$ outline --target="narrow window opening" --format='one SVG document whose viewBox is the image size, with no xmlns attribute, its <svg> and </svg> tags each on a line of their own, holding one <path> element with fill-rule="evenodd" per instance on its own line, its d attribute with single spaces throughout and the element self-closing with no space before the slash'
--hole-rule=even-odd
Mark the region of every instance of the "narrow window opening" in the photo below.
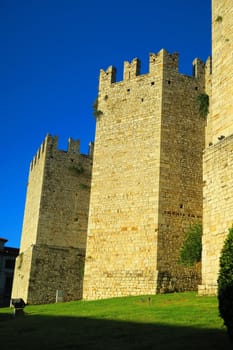
<svg viewBox="0 0 233 350">
<path fill-rule="evenodd" d="M 153 86 L 155 83 L 156 82 L 151 82 L 151 86 Z"/>
<path fill-rule="evenodd" d="M 127 92 L 130 92 L 130 89 L 128 87 Z"/>
</svg>

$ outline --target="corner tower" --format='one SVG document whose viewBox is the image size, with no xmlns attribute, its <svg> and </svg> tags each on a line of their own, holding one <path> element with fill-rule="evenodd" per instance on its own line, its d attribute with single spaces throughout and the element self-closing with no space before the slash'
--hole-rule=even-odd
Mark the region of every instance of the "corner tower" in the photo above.
<svg viewBox="0 0 233 350">
<path fill-rule="evenodd" d="M 219 259 L 224 240 L 233 222 L 233 198 L 232 194 L 233 182 L 233 84 L 233 2 L 230 0 L 212 0 L 212 94 L 211 99 L 210 112 L 207 123 L 207 137 L 206 148 L 204 153 L 203 164 L 204 179 L 203 242 L 202 267 L 202 284 L 199 288 L 199 294 L 216 294 L 217 290 L 217 282 L 219 267 Z"/>
<path fill-rule="evenodd" d="M 79 151 L 79 142 L 69 138 L 68 151 L 58 150 L 57 138 L 48 135 L 32 161 L 30 167 L 23 226 L 19 257 L 16 262 L 12 295 L 13 298 L 22 297 L 26 302 L 34 304 L 54 302 L 56 298 L 56 292 L 61 290 L 64 300 L 73 300 L 82 298 L 82 288 L 83 268 L 86 244 L 87 224 L 89 205 L 92 157 L 83 155 Z"/>
<path fill-rule="evenodd" d="M 140 60 L 134 59 L 131 63 L 124 62 L 124 80 L 119 82 L 115 80 L 116 71 L 114 67 L 110 67 L 105 71 L 100 72 L 98 103 L 98 114 L 93 168 L 84 281 L 84 299 L 95 299 L 127 295 L 154 294 L 158 292 L 190 290 L 197 288 L 200 276 L 198 269 L 185 269 L 177 264 L 179 252 L 184 236 L 184 232 L 191 223 L 202 219 L 202 151 L 204 147 L 204 122 L 198 113 L 197 96 L 204 92 L 206 67 L 199 59 L 195 60 L 193 78 L 178 73 L 178 55 L 162 50 L 157 54 L 150 54 L 149 74 L 140 75 Z"/>
</svg>

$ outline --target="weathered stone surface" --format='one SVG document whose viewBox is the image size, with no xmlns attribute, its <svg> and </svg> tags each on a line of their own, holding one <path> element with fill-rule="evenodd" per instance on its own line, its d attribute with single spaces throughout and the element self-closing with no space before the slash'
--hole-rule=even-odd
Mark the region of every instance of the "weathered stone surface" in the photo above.
<svg viewBox="0 0 233 350">
<path fill-rule="evenodd" d="M 219 267 L 219 259 L 224 240 L 233 222 L 233 197 L 232 193 L 233 183 L 232 172 L 233 174 L 233 64 L 233 60 L 232 56 L 233 48 L 233 4 L 231 0 L 212 0 L 212 88 L 210 110 L 207 122 L 206 145 L 203 160 L 204 199 L 203 204 L 203 243 L 202 266 L 202 284 L 199 288 L 199 294 L 217 294 L 217 282 Z"/>
<path fill-rule="evenodd" d="M 26 202 L 22 236 L 19 256 L 16 263 L 12 297 L 20 297 L 29 303 L 43 303 L 55 301 L 56 290 L 64 290 L 64 300 L 81 298 L 82 290 L 83 268 L 86 244 L 86 238 L 91 180 L 92 158 L 79 153 L 79 141 L 69 140 L 68 151 L 60 151 L 57 147 L 57 138 L 48 135 L 31 163 L 30 168 Z"/>
<path fill-rule="evenodd" d="M 233 222 L 233 117 L 233 74 L 232 63 L 233 41 L 233 0 L 212 0 L 213 61 L 209 58 L 205 65 L 197 58 L 193 63 L 193 77 L 178 73 L 178 55 L 162 50 L 157 54 L 150 54 L 149 73 L 141 75 L 139 59 L 124 63 L 123 81 L 116 82 L 116 69 L 111 66 L 105 71 L 100 71 L 94 164 L 92 169 L 92 149 L 89 156 L 79 154 L 79 142 L 70 140 L 67 152 L 57 150 L 57 139 L 48 135 L 31 163 L 20 252 L 16 265 L 12 297 L 20 297 L 31 303 L 54 302 L 59 289 L 66 300 L 82 298 L 95 299 L 118 296 L 161 293 L 196 289 L 199 283 L 199 294 L 216 294 L 219 258 L 225 237 Z M 190 268 L 184 268 L 178 264 L 179 251 L 188 226 L 203 218 L 202 283 L 200 279 L 200 265 Z M 210 103 L 207 122 L 199 116 L 198 97 L 202 94 L 208 94 Z"/>
<path fill-rule="evenodd" d="M 107 72 L 101 71 L 98 101 L 98 108 L 102 113 L 97 121 L 91 196 L 84 280 L 84 299 L 103 298 L 122 295 L 141 294 L 152 294 L 157 292 L 190 290 L 197 289 L 197 285 L 200 281 L 200 269 L 186 269 L 178 265 L 179 251 L 186 229 L 191 223 L 202 219 L 202 153 L 204 146 L 204 121 L 199 116 L 197 96 L 205 90 L 205 66 L 199 59 L 194 62 L 195 77 L 184 76 L 178 72 L 178 55 L 162 50 L 157 54 L 150 54 L 149 74 L 139 75 L 139 62 L 136 58 L 131 64 L 126 62 L 124 68 L 124 80 L 116 83 L 112 66 Z"/>
</svg>

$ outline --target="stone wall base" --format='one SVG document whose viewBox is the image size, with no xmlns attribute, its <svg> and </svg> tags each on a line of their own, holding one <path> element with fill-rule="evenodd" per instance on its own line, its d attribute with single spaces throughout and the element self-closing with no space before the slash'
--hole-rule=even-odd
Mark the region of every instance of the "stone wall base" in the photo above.
<svg viewBox="0 0 233 350">
<path fill-rule="evenodd" d="M 204 285 L 199 285 L 198 288 L 198 295 L 202 296 L 206 296 L 209 295 L 209 296 L 213 295 L 217 295 L 217 284 L 207 285 L 208 284 Z"/>
</svg>

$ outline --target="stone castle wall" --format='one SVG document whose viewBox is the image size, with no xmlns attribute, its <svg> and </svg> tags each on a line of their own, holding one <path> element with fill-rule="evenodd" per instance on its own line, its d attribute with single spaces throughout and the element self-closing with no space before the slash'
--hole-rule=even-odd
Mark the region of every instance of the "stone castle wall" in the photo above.
<svg viewBox="0 0 233 350">
<path fill-rule="evenodd" d="M 28 291 L 28 302 L 33 304 L 52 303 L 56 301 L 56 296 L 58 290 L 61 293 L 62 301 L 78 300 L 82 298 L 83 278 L 85 251 L 86 250 L 81 248 L 52 246 L 44 245 L 35 245 L 32 249 L 32 258 L 30 276 L 30 281 Z"/>
<path fill-rule="evenodd" d="M 204 154 L 204 217 L 203 224 L 204 228 L 203 241 L 202 266 L 202 284 L 199 288 L 199 294 L 215 294 L 217 291 L 217 280 L 219 268 L 219 260 L 223 243 L 228 233 L 228 229 L 232 226 L 233 220 L 233 202 L 231 194 L 231 190 L 233 187 L 233 178 L 232 174 L 233 162 L 233 135 L 209 147 Z"/>
<path fill-rule="evenodd" d="M 219 259 L 224 240 L 233 222 L 233 199 L 231 194 L 232 184 L 233 140 L 232 136 L 233 134 L 233 70 L 232 66 L 233 60 L 232 56 L 233 48 L 233 28 L 232 24 L 233 12 L 233 3 L 229 0 L 212 0 L 212 93 L 210 101 L 210 111 L 207 122 L 207 140 L 203 160 L 204 199 L 203 200 L 203 242 L 202 265 L 202 284 L 199 288 L 199 294 L 217 294 L 217 282 L 219 267 Z"/>
<path fill-rule="evenodd" d="M 86 235 L 89 206 L 89 201 L 91 181 L 92 160 L 87 156 L 80 154 L 79 149 L 79 142 L 70 140 L 68 152 L 57 150 L 57 138 L 51 138 L 50 150 L 47 153 L 47 160 L 44 167 L 44 179 L 40 205 L 40 219 L 38 223 L 36 244 L 45 244 L 65 247 L 86 248 Z"/>
<path fill-rule="evenodd" d="M 123 81 L 116 82 L 116 69 L 112 67 L 100 72 L 94 163 L 92 171 L 92 148 L 89 156 L 80 155 L 79 142 L 70 139 L 67 152 L 58 150 L 57 139 L 48 135 L 31 163 L 20 252 L 16 262 L 12 297 L 22 297 L 26 302 L 33 303 L 55 302 L 56 290 L 62 291 L 64 300 L 84 298 L 95 299 L 127 295 L 150 294 L 198 289 L 200 294 L 216 294 L 220 254 L 224 239 L 233 222 L 232 178 L 233 148 L 233 72 L 232 65 L 233 39 L 233 0 L 212 0 L 212 60 L 208 59 L 205 65 L 197 58 L 193 64 L 193 77 L 178 73 L 178 55 L 162 50 L 157 54 L 150 54 L 149 73 L 140 75 L 140 60 L 124 63 Z M 200 279 L 200 266 L 185 268 L 178 264 L 179 250 L 189 225 L 203 219 L 202 283 Z M 209 114 L 206 122 L 199 116 L 197 97 L 204 93 L 209 95 Z"/>
<path fill-rule="evenodd" d="M 91 179 L 92 158 L 79 153 L 79 141 L 69 140 L 68 151 L 62 151 L 57 149 L 57 138 L 48 135 L 31 163 L 30 169 L 22 237 L 19 257 L 16 263 L 12 297 L 20 296 L 29 303 L 36 303 L 40 301 L 49 302 L 55 298 L 57 290 L 66 289 L 69 284 L 69 294 L 74 296 L 81 295 L 82 284 L 80 278 L 80 271 L 78 267 L 83 265 L 85 253 Z M 75 268 L 70 266 L 72 260 L 78 268 L 70 279 L 70 270 L 74 272 Z M 27 281 L 28 286 L 22 286 L 22 281 Z M 63 260 L 63 268 L 60 267 Z M 69 298 L 66 293 L 65 299 Z"/>
<path fill-rule="evenodd" d="M 115 71 L 112 66 L 105 72 L 101 70 L 98 109 L 102 112 L 97 123 L 91 198 L 84 280 L 84 298 L 91 299 L 133 294 L 153 294 L 158 291 L 195 289 L 200 281 L 200 271 L 196 269 L 186 269 L 184 278 L 184 269 L 177 264 L 179 249 L 183 240 L 185 231 L 189 224 L 202 218 L 202 152 L 204 145 L 204 121 L 199 117 L 197 95 L 204 91 L 205 81 L 205 66 L 199 60 L 194 63 L 196 77 L 185 76 L 178 73 L 178 56 L 162 50 L 156 55 L 151 53 L 150 60 L 149 74 L 140 75 L 140 62 L 136 58 L 132 63 L 124 62 L 124 81 L 115 82 Z"/>
<path fill-rule="evenodd" d="M 209 74 L 208 65 L 203 64 L 200 60 L 196 59 L 193 63 L 193 77 L 183 75 L 174 69 L 164 69 L 164 77 L 161 128 L 160 178 L 159 211 L 158 262 L 159 279 L 158 291 L 174 291 L 195 290 L 200 282 L 200 267 L 195 268 L 185 268 L 178 264 L 179 252 L 181 246 L 188 228 L 192 224 L 202 221 L 202 152 L 204 148 L 205 132 L 205 121 L 199 114 L 198 96 L 204 93 L 206 76 Z"/>
<path fill-rule="evenodd" d="M 30 277 L 32 261 L 32 247 L 34 246 L 30 245 L 26 250 L 20 252 L 19 256 L 16 259 L 14 274 L 13 284 L 12 289 L 12 298 L 23 298 L 25 302 L 26 301 L 28 300 L 28 294 L 30 281 Z"/>
<path fill-rule="evenodd" d="M 131 64 L 125 61 L 124 81 L 115 83 L 114 69 L 110 67 L 106 72 L 101 71 L 100 78 L 100 89 L 98 99 L 98 109 L 103 113 L 97 121 L 91 195 L 87 248 L 84 279 L 84 299 L 92 299 L 133 294 L 155 293 L 157 277 L 157 251 L 159 168 L 161 124 L 160 120 L 162 99 L 162 71 L 159 67 L 162 62 L 162 56 L 151 56 L 150 75 L 138 75 L 140 64 L 136 58 Z"/>
<path fill-rule="evenodd" d="M 212 133 L 209 142 L 215 143 L 218 142 L 218 137 L 222 135 L 226 137 L 233 134 L 233 123 L 232 119 L 233 111 L 232 95 L 233 91 L 233 84 L 232 86 L 233 78 L 232 60 L 233 44 L 233 28 L 232 24 L 233 12 L 232 0 L 212 0 L 212 63 L 213 67 L 212 80 L 212 111 L 211 115 Z"/>
<path fill-rule="evenodd" d="M 24 214 L 23 227 L 22 232 L 25 233 L 21 235 L 20 251 L 24 251 L 32 245 L 36 243 L 37 237 L 37 227 L 40 215 L 41 196 L 44 178 L 44 169 L 46 160 L 47 150 L 48 145 L 46 141 L 44 141 L 33 159 L 30 165 L 27 190 L 25 209 Z"/>
</svg>

